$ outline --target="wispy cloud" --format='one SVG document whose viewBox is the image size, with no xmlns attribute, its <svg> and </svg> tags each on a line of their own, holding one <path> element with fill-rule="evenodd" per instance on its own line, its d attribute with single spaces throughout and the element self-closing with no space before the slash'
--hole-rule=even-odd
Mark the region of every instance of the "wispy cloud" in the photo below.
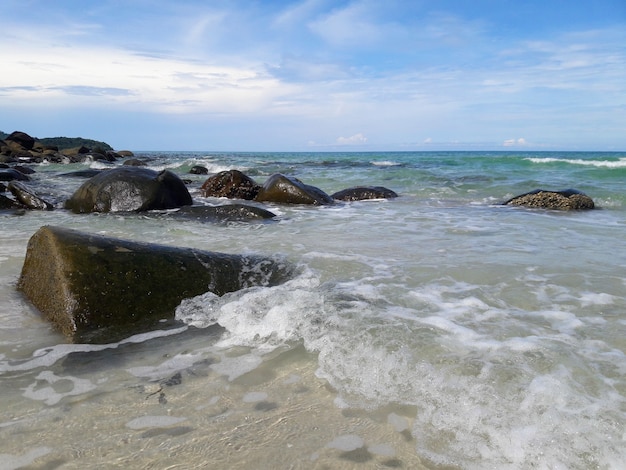
<svg viewBox="0 0 626 470">
<path fill-rule="evenodd" d="M 338 137 L 336 140 L 337 144 L 342 145 L 358 145 L 365 144 L 368 139 L 362 133 L 358 133 L 348 137 Z"/>
<path fill-rule="evenodd" d="M 167 120 L 172 114 L 198 120 L 238 116 L 259 127 L 280 130 L 288 121 L 293 139 L 325 145 L 400 145 L 409 141 L 431 146 L 436 142 L 491 142 L 493 146 L 528 145 L 554 140 L 569 141 L 558 128 L 573 130 L 579 138 L 597 139 L 626 119 L 626 20 L 602 27 L 556 27 L 536 35 L 509 34 L 487 10 L 446 9 L 445 1 L 436 10 L 421 2 L 355 0 L 343 2 L 312 0 L 258 4 L 244 0 L 210 3 L 187 0 L 176 3 L 156 2 L 148 9 L 141 3 L 100 2 L 79 11 L 46 3 L 22 24 L 18 18 L 2 28 L 9 47 L 1 47 L 0 115 L 37 104 L 62 109 L 92 109 L 141 110 Z M 359 133 L 337 137 L 337 129 L 359 129 Z M 45 24 L 46 13 L 61 27 Z M 524 135 L 527 140 L 511 139 L 511 135 Z M 17 10 L 20 3 L 10 0 Z"/>
</svg>

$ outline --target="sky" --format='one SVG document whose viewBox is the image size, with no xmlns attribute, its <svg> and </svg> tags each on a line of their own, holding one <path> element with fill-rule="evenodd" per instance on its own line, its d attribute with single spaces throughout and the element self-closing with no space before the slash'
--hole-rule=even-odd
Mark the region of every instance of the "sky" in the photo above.
<svg viewBox="0 0 626 470">
<path fill-rule="evenodd" d="M 279 151 L 564 150 L 626 151 L 626 0 L 376 0 L 223 0 L 3 0 L 0 36 L 0 130 L 9 133 L 18 129 L 35 137 L 76 136 L 105 141 L 118 150 Z"/>
</svg>

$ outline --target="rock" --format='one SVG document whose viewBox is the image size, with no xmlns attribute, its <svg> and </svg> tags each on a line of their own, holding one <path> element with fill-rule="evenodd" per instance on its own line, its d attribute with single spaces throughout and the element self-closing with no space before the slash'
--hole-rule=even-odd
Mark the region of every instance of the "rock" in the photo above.
<svg viewBox="0 0 626 470">
<path fill-rule="evenodd" d="M 2 194 L 0 194 L 0 210 L 8 210 L 23 209 L 23 206 L 16 201 Z"/>
<path fill-rule="evenodd" d="M 131 158 L 129 159 L 124 161 L 123 165 L 130 166 L 147 166 L 147 163 L 143 160 L 136 158 Z"/>
<path fill-rule="evenodd" d="M 255 199 L 256 201 L 295 204 L 328 205 L 334 203 L 333 199 L 327 194 L 317 187 L 305 184 L 296 178 L 286 176 L 282 174 L 274 174 L 268 178 L 259 191 Z"/>
<path fill-rule="evenodd" d="M 6 143 L 13 142 L 19 144 L 23 149 L 28 150 L 33 149 L 35 143 L 35 139 L 29 135 L 23 132 L 19 131 L 15 131 L 8 136 L 4 139 Z"/>
<path fill-rule="evenodd" d="M 120 157 L 133 157 L 134 155 L 135 154 L 131 151 L 127 150 L 123 150 L 116 152 Z"/>
<path fill-rule="evenodd" d="M 345 201 L 353 201 L 369 199 L 379 199 L 394 198 L 398 197 L 397 193 L 384 187 L 376 186 L 360 186 L 356 187 L 348 188 L 337 192 L 331 195 L 333 199 Z"/>
<path fill-rule="evenodd" d="M 74 148 L 63 149 L 62 152 L 65 155 L 69 157 L 74 157 L 80 155 L 84 155 L 89 154 L 90 150 L 89 148 L 83 145 L 84 146 L 72 147 Z"/>
<path fill-rule="evenodd" d="M 208 174 L 208 170 L 206 167 L 198 165 L 194 165 L 190 170 L 189 174 L 206 175 Z"/>
<path fill-rule="evenodd" d="M 585 194 L 575 189 L 569 189 L 561 191 L 550 191 L 539 189 L 517 196 L 505 202 L 504 205 L 516 205 L 546 209 L 563 210 L 585 210 L 594 209 L 595 205 L 593 200 Z"/>
<path fill-rule="evenodd" d="M 276 285 L 287 280 L 292 274 L 292 266 L 267 257 L 224 254 L 185 248 L 149 244 L 100 236 L 59 227 L 43 226 L 31 237 L 17 287 L 43 315 L 73 342 L 104 343 L 115 342 L 134 334 L 169 325 L 173 322 L 175 309 L 183 299 L 210 292 L 220 295 L 247 287 Z"/>
<path fill-rule="evenodd" d="M 0 181 L 15 181 L 13 180 L 22 181 L 27 181 L 31 179 L 28 176 L 21 172 L 12 168 L 7 169 L 0 169 Z"/>
<path fill-rule="evenodd" d="M 8 186 L 8 188 L 15 197 L 17 201 L 27 208 L 35 210 L 53 210 L 55 206 L 37 195 L 32 189 L 28 188 L 25 184 L 15 181 L 11 181 Z"/>
<path fill-rule="evenodd" d="M 145 168 L 124 166 L 102 172 L 83 183 L 66 203 L 64 207 L 76 213 L 97 212 L 140 211 L 170 209 L 192 204 L 192 198 L 184 184 L 177 175 L 168 170 L 158 172 Z"/>
<path fill-rule="evenodd" d="M 200 190 L 202 197 L 221 197 L 251 200 L 255 198 L 259 191 L 260 187 L 254 180 L 238 170 L 234 170 L 222 171 L 208 178 L 203 184 Z"/>
<path fill-rule="evenodd" d="M 178 217 L 202 221 L 239 221 L 262 220 L 267 220 L 276 217 L 276 214 L 262 208 L 254 206 L 242 204 L 227 204 L 218 206 L 187 206 L 180 209 L 171 215 Z"/>
<path fill-rule="evenodd" d="M 64 173 L 59 176 L 68 177 L 91 178 L 101 173 L 106 170 L 94 169 L 87 169 L 85 170 L 78 170 L 73 172 L 65 173 Z"/>
</svg>

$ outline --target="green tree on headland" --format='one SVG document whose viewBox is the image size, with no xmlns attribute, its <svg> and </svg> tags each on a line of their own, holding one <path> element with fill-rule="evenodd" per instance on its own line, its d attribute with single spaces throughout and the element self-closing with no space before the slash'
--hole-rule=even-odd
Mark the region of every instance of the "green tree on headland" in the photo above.
<svg viewBox="0 0 626 470">
<path fill-rule="evenodd" d="M 44 145 L 55 146 L 60 150 L 74 148 L 83 146 L 92 149 L 98 149 L 104 151 L 113 151 L 113 148 L 107 143 L 91 139 L 87 139 L 80 137 L 51 137 L 47 138 L 35 138 L 36 141 L 40 142 Z M 0 141 L 11 135 L 4 132 L 0 131 Z"/>
</svg>

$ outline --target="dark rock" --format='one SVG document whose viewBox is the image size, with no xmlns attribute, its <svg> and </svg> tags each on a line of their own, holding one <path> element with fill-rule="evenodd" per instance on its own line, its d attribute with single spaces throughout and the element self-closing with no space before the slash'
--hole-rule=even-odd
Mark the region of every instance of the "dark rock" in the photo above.
<svg viewBox="0 0 626 470">
<path fill-rule="evenodd" d="M 42 227 L 30 238 L 24 263 L 17 287 L 45 317 L 73 342 L 106 343 L 118 341 L 133 334 L 170 325 L 174 320 L 175 309 L 183 299 L 199 295 L 208 291 L 221 295 L 247 287 L 276 285 L 285 281 L 292 275 L 292 266 L 268 257 L 231 255 L 184 248 L 149 244 L 105 237 L 59 227 Z"/>
<path fill-rule="evenodd" d="M 81 146 L 65 149 L 61 152 L 66 156 L 70 157 L 89 154 L 90 150 L 89 148 L 83 145 L 84 146 Z"/>
<path fill-rule="evenodd" d="M 4 139 L 6 143 L 13 142 L 19 144 L 23 149 L 27 150 L 31 150 L 35 143 L 35 139 L 29 135 L 23 132 L 15 131 L 8 136 Z"/>
<path fill-rule="evenodd" d="M 66 173 L 61 174 L 60 176 L 67 177 L 91 178 L 99 174 L 103 171 L 105 171 L 106 170 L 94 169 L 87 169 L 85 170 L 80 170 L 72 172 Z"/>
<path fill-rule="evenodd" d="M 397 193 L 384 187 L 376 186 L 357 186 L 359 187 L 348 188 L 337 192 L 331 195 L 333 199 L 345 201 L 353 201 L 369 199 L 381 199 L 394 198 L 398 197 Z"/>
<path fill-rule="evenodd" d="M 140 211 L 170 209 L 192 204 L 192 198 L 184 184 L 177 175 L 168 170 L 157 172 L 151 169 L 136 167 L 121 167 L 101 172 L 84 183 L 65 204 L 66 208 L 76 213 L 97 212 Z"/>
<path fill-rule="evenodd" d="M 242 204 L 227 204 L 218 206 L 189 206 L 183 207 L 174 213 L 172 216 L 202 221 L 239 221 L 262 220 L 267 220 L 275 217 L 277 215 L 265 209 L 254 206 Z"/>
<path fill-rule="evenodd" d="M 12 168 L 7 169 L 0 169 L 0 181 L 15 181 L 13 180 L 22 181 L 27 181 L 31 179 L 27 176 L 19 171 Z"/>
<path fill-rule="evenodd" d="M 190 170 L 190 174 L 205 175 L 209 174 L 208 173 L 208 169 L 206 167 L 198 165 L 194 165 Z"/>
<path fill-rule="evenodd" d="M 16 201 L 2 194 L 0 194 L 0 210 L 8 210 L 23 209 L 23 206 Z"/>
<path fill-rule="evenodd" d="M 124 161 L 123 165 L 130 166 L 146 166 L 147 164 L 145 161 L 137 158 L 131 158 L 129 159 Z"/>
<path fill-rule="evenodd" d="M 516 205 L 537 208 L 560 210 L 585 210 L 594 209 L 595 205 L 593 200 L 585 194 L 575 189 L 569 189 L 561 191 L 550 191 L 539 189 L 517 196 L 505 202 L 504 205 Z"/>
<path fill-rule="evenodd" d="M 222 171 L 208 178 L 203 184 L 200 190 L 203 197 L 221 197 L 251 200 L 255 198 L 259 191 L 260 187 L 254 180 L 238 170 L 234 170 Z"/>
<path fill-rule="evenodd" d="M 23 166 L 24 165 L 17 165 L 13 167 L 16 170 L 22 173 L 22 174 L 29 175 L 36 173 L 36 171 L 31 168 Z"/>
<path fill-rule="evenodd" d="M 28 188 L 25 184 L 15 181 L 11 181 L 8 186 L 8 188 L 15 197 L 17 201 L 27 208 L 35 210 L 53 210 L 55 206 L 37 195 L 32 189 Z"/>
<path fill-rule="evenodd" d="M 116 152 L 120 157 L 133 157 L 134 155 L 135 154 L 131 151 L 127 150 L 123 150 Z"/>
<path fill-rule="evenodd" d="M 256 201 L 281 203 L 290 204 L 301 204 L 324 205 L 333 204 L 333 199 L 327 194 L 317 187 L 305 184 L 296 178 L 286 176 L 282 174 L 274 174 L 268 178 L 259 191 L 255 199 Z"/>
</svg>

